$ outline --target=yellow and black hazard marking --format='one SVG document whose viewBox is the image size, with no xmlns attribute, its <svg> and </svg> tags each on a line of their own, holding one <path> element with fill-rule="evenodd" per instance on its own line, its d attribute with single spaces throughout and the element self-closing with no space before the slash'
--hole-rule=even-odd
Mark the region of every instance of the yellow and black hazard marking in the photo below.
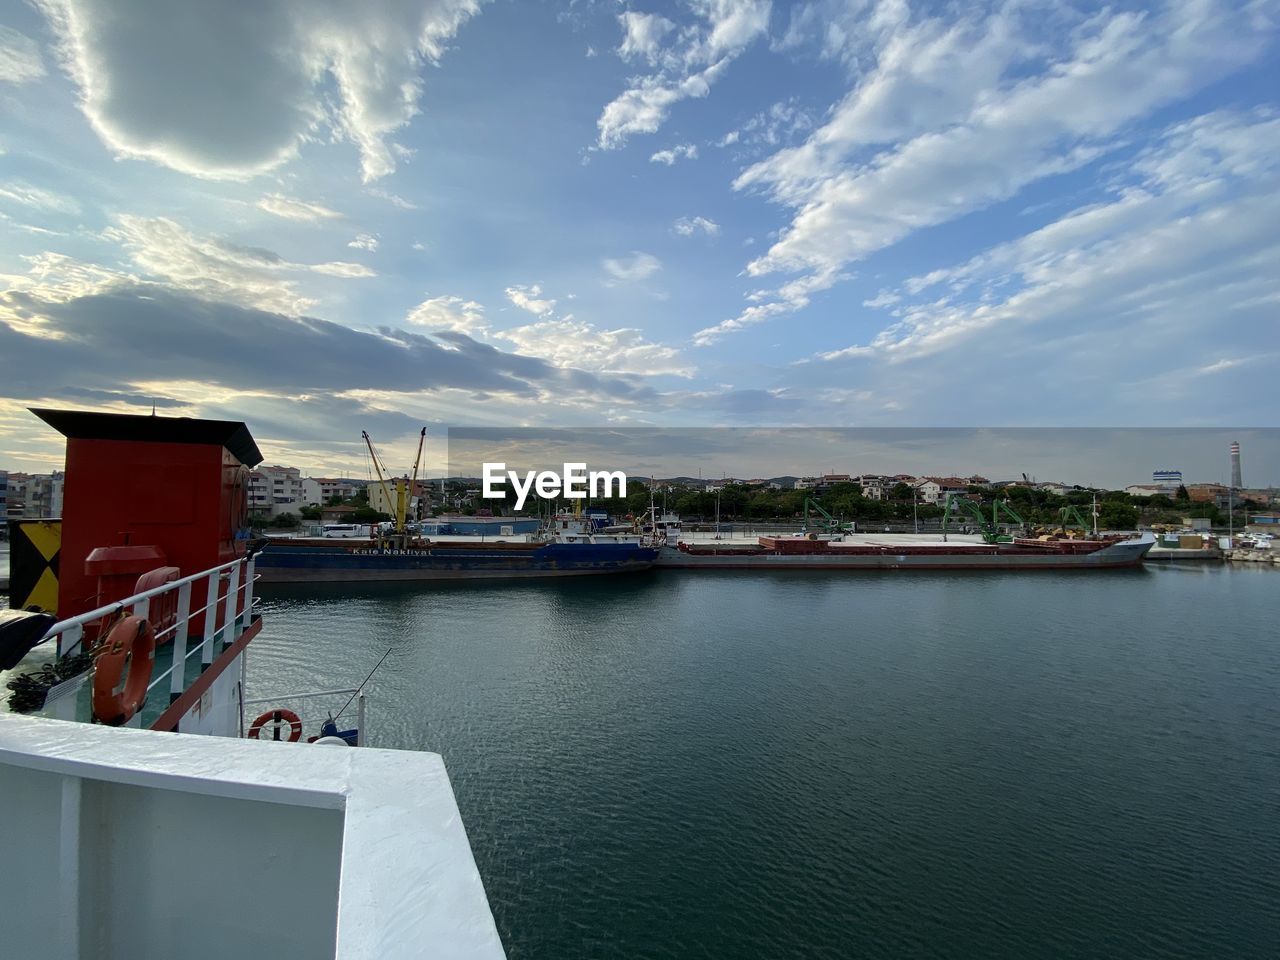
<svg viewBox="0 0 1280 960">
<path fill-rule="evenodd" d="M 10 608 L 56 613 L 58 604 L 58 579 L 61 537 L 61 520 L 12 520 L 10 524 L 10 577 L 9 590 Z"/>
</svg>

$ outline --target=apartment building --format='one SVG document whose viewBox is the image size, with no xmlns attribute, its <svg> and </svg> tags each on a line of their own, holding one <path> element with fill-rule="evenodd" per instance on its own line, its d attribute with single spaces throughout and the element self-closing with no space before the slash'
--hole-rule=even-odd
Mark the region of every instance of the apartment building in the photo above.
<svg viewBox="0 0 1280 960">
<path fill-rule="evenodd" d="M 288 512 L 296 513 L 307 504 L 303 492 L 303 483 L 300 471 L 296 468 L 275 465 L 258 467 L 250 473 L 247 491 L 249 510 L 255 513 L 265 514 L 272 517 Z"/>
<path fill-rule="evenodd" d="M 354 497 L 367 486 L 364 481 L 346 478 L 315 478 L 310 477 L 302 479 L 302 497 L 309 505 L 323 505 L 336 496 L 346 500 Z"/>
</svg>

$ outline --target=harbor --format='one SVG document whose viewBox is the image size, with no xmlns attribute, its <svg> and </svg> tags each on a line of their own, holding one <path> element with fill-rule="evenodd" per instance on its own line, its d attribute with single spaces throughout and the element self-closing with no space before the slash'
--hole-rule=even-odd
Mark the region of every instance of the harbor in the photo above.
<svg viewBox="0 0 1280 960">
<path fill-rule="evenodd" d="M 369 687 L 376 744 L 436 751 L 445 756 L 498 927 L 510 957 L 859 956 L 890 959 L 955 954 L 1029 957 L 1168 955 L 1266 957 L 1272 950 L 1280 850 L 1273 786 L 1280 772 L 1271 744 L 1280 725 L 1273 570 L 1217 565 L 1044 576 L 946 571 L 850 578 L 840 572 L 729 572 L 495 584 L 263 586 L 264 613 L 278 626 L 256 644 L 252 696 L 304 688 L 395 649 Z"/>
</svg>

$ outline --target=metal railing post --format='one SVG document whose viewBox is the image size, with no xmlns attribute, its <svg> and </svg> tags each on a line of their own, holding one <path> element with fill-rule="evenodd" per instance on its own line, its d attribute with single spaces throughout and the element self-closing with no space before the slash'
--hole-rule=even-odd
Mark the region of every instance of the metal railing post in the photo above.
<svg viewBox="0 0 1280 960">
<path fill-rule="evenodd" d="M 240 564 L 235 564 L 229 571 L 229 578 L 224 621 L 225 627 L 223 635 L 223 648 L 230 646 L 237 638 L 239 634 L 238 624 L 239 584 L 239 578 Z"/>
<path fill-rule="evenodd" d="M 243 606 L 243 624 L 246 628 L 250 624 L 252 616 L 256 555 L 250 555 L 244 565 L 245 573 L 245 594 Z"/>
<path fill-rule="evenodd" d="M 80 644 L 83 638 L 83 625 L 77 624 L 58 634 L 57 643 L 57 654 L 58 658 L 66 656 Z"/>
<path fill-rule="evenodd" d="M 204 614 L 204 620 L 203 643 L 201 653 L 202 667 L 206 667 L 212 663 L 213 655 L 213 647 L 216 627 L 220 573 L 216 570 L 207 578 L 206 603 Z"/>
<path fill-rule="evenodd" d="M 186 582 L 179 587 L 178 594 L 177 612 L 172 640 L 172 662 L 170 682 L 170 703 L 176 701 L 185 688 L 185 671 L 191 598 L 191 582 Z"/>
<path fill-rule="evenodd" d="M 366 703 L 364 694 L 362 692 L 358 695 L 357 702 L 357 746 L 364 746 L 366 737 Z"/>
</svg>

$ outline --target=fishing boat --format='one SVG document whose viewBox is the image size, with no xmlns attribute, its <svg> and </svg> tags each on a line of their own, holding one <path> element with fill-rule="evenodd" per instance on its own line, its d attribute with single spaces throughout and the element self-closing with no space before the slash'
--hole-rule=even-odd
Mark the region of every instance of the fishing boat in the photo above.
<svg viewBox="0 0 1280 960">
<path fill-rule="evenodd" d="M 417 958 L 428 944 L 433 955 L 495 960 L 504 954 L 443 762 L 439 755 L 370 748 L 363 687 L 296 692 L 262 701 L 246 698 L 251 645 L 267 628 L 256 591 L 258 559 L 248 546 L 244 476 L 262 458 L 244 423 L 41 410 L 35 413 L 68 437 L 64 516 L 29 529 L 17 524 L 10 610 L 0 615 L 0 680 L 14 693 L 0 710 L 0 790 L 9 824 L 0 896 L 5 904 L 4 955 L 112 958 L 138 957 Z"/>
<path fill-rule="evenodd" d="M 435 539 L 414 532 L 407 515 L 410 490 L 415 490 L 426 430 L 422 431 L 411 476 L 387 480 L 387 471 L 367 432 L 363 435 L 383 493 L 395 512 L 391 530 L 378 530 L 366 539 L 335 540 L 322 538 L 273 539 L 264 543 L 257 567 L 264 582 L 357 582 L 459 580 L 520 580 L 557 577 L 633 573 L 651 569 L 658 556 L 657 546 L 639 537 L 610 537 L 589 532 L 584 524 L 580 535 L 560 537 L 553 530 L 534 535 L 512 534 L 495 537 Z"/>
</svg>

